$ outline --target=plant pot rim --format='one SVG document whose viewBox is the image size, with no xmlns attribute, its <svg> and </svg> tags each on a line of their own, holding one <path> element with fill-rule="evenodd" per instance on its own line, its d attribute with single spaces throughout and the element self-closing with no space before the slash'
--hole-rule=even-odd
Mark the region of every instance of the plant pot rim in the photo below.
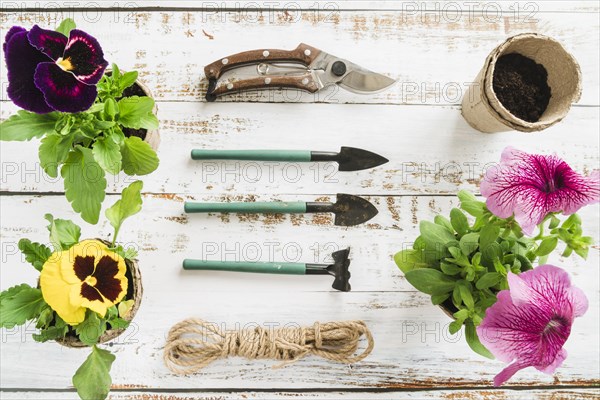
<svg viewBox="0 0 600 400">
<path fill-rule="evenodd" d="M 511 128 L 519 131 L 528 132 L 539 131 L 547 128 L 562 120 L 568 111 L 567 109 L 563 115 L 556 117 L 550 120 L 541 120 L 534 122 L 529 122 L 521 119 L 516 116 L 501 103 L 496 94 L 491 83 L 494 77 L 496 62 L 506 51 L 511 45 L 518 41 L 526 39 L 538 40 L 551 43 L 557 47 L 563 53 L 562 56 L 573 64 L 577 75 L 575 93 L 569 103 L 577 102 L 581 96 L 581 72 L 579 64 L 576 60 L 563 46 L 560 42 L 548 36 L 536 33 L 521 33 L 508 38 L 491 52 L 486 59 L 483 68 L 482 93 L 483 91 L 482 102 L 487 108 L 492 113 L 503 123 Z"/>
<path fill-rule="evenodd" d="M 137 313 L 141 304 L 143 293 L 143 288 L 141 280 L 141 275 L 137 259 L 130 260 L 128 259 L 124 259 L 128 270 L 131 274 L 129 285 L 133 285 L 132 287 L 133 293 L 132 297 L 134 303 L 127 317 L 125 320 L 131 322 Z M 55 340 L 57 343 L 66 347 L 79 348 L 91 347 L 83 343 L 75 336 L 66 336 L 63 338 Z M 126 331 L 127 328 L 123 329 L 110 329 L 105 331 L 100 337 L 97 344 L 105 343 L 116 338 Z M 107 245 L 112 244 L 108 241 L 100 238 L 95 238 L 92 240 L 97 240 Z"/>
</svg>

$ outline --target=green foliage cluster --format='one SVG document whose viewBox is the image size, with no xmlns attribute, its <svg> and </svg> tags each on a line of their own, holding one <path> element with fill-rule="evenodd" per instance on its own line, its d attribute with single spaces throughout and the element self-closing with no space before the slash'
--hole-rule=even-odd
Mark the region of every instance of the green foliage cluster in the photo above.
<svg viewBox="0 0 600 400">
<path fill-rule="evenodd" d="M 32 338 L 39 342 L 64 339 L 68 335 L 77 337 L 82 343 L 92 347 L 92 352 L 75 374 L 73 382 L 81 398 L 86 399 L 105 399 L 111 386 L 110 368 L 115 357 L 110 352 L 96 347 L 102 334 L 109 329 L 125 329 L 129 326 L 128 313 L 133 303 L 131 299 L 123 299 L 120 303 L 109 308 L 104 317 L 88 309 L 84 321 L 75 326 L 68 325 L 44 300 L 42 292 L 38 287 L 33 287 L 27 284 L 19 284 L 0 293 L 0 328 L 11 328 L 34 320 L 38 331 Z M 24 238 L 19 241 L 18 246 L 26 260 L 38 271 L 42 270 L 46 262 L 58 252 L 67 250 L 80 241 L 81 228 L 70 220 L 56 219 L 51 214 L 47 214 L 50 247 Z M 123 190 L 121 197 L 104 213 L 115 231 L 110 249 L 126 259 L 132 260 L 138 255 L 134 248 L 125 249 L 116 243 L 118 232 L 124 220 L 140 211 L 142 206 L 141 192 L 143 185 L 141 181 L 136 181 Z"/>
<path fill-rule="evenodd" d="M 456 334 L 464 324 L 466 341 L 474 351 L 486 357 L 493 358 L 490 352 L 480 343 L 475 330 L 485 316 L 485 310 L 496 302 L 496 296 L 499 291 L 508 289 L 507 276 L 509 272 L 517 274 L 532 269 L 535 262 L 543 264 L 561 240 L 567 245 L 563 255 L 567 256 L 574 252 L 584 258 L 593 239 L 582 236 L 581 219 L 574 213 L 563 222 L 554 214 L 549 214 L 539 227 L 540 233 L 532 238 L 524 236 L 520 227 L 513 217 L 503 219 L 496 216 L 489 211 L 484 203 L 468 192 L 462 190 L 458 195 L 460 207 L 451 210 L 449 219 L 438 214 L 433 222 L 425 221 L 420 222 L 420 234 L 409 249 L 402 250 L 394 256 L 395 262 L 405 275 L 408 282 L 420 291 L 430 295 L 433 305 L 440 305 L 453 314 L 454 320 L 449 326 L 450 334 Z M 467 215 L 474 217 L 472 223 Z"/>
<path fill-rule="evenodd" d="M 106 173 L 117 174 L 122 171 L 129 175 L 145 175 L 151 173 L 158 167 L 159 161 L 155 152 L 148 143 L 135 136 L 126 136 L 124 128 L 152 130 L 158 128 L 158 118 L 153 114 L 154 99 L 144 96 L 122 97 L 124 91 L 135 83 L 138 75 L 136 71 L 122 73 L 114 63 L 111 74 L 105 74 L 97 85 L 98 96 L 94 105 L 88 111 L 77 113 L 67 113 L 53 112 L 46 114 L 38 114 L 22 110 L 0 123 L 0 141 L 22 141 L 40 138 L 39 157 L 42 168 L 50 177 L 55 178 L 59 175 L 63 178 L 65 193 L 74 210 L 87 222 L 94 224 L 98 222 L 102 203 L 105 197 L 106 181 Z"/>
</svg>

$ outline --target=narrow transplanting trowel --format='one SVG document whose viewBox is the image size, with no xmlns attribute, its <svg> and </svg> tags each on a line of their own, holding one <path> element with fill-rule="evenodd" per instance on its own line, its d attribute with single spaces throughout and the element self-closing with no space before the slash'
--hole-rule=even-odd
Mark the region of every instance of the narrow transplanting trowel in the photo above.
<svg viewBox="0 0 600 400">
<path fill-rule="evenodd" d="M 207 150 L 195 149 L 191 151 L 191 158 L 194 160 L 241 160 L 264 161 L 303 162 L 337 162 L 339 165 L 339 171 L 357 171 L 372 168 L 387 163 L 389 160 L 375 153 L 362 149 L 351 147 L 341 147 L 339 152 L 330 152 L 299 150 Z"/>
<path fill-rule="evenodd" d="M 353 226 L 366 222 L 378 214 L 378 210 L 368 201 L 360 197 L 346 194 L 338 194 L 336 203 L 326 202 L 305 202 L 301 201 L 293 202 L 237 202 L 211 203 L 185 202 L 184 209 L 186 213 L 207 213 L 209 212 L 238 213 L 335 213 L 334 224 L 340 226 Z"/>
<path fill-rule="evenodd" d="M 330 275 L 335 278 L 332 287 L 337 290 L 347 292 L 352 289 L 349 283 L 350 273 L 348 270 L 350 265 L 349 254 L 349 249 L 346 249 L 332 253 L 333 264 L 316 264 L 284 262 L 280 263 L 276 262 L 242 262 L 216 261 L 185 259 L 182 266 L 186 270 L 206 270 L 221 271 L 244 272 L 300 275 Z"/>
</svg>

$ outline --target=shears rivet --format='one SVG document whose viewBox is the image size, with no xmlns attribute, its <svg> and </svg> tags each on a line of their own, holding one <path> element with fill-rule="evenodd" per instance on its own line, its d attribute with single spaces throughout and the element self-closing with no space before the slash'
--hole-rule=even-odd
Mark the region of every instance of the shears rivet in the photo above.
<svg viewBox="0 0 600 400">
<path fill-rule="evenodd" d="M 229 60 L 227 58 L 223 58 L 225 59 L 222 59 L 222 64 L 224 65 L 228 64 Z"/>
<path fill-rule="evenodd" d="M 264 57 L 268 57 L 270 55 L 269 51 L 265 50 L 263 53 L 263 55 Z"/>
<path fill-rule="evenodd" d="M 302 83 L 303 85 L 307 85 L 309 81 L 308 78 L 304 78 L 303 80 L 302 78 Z"/>
<path fill-rule="evenodd" d="M 227 84 L 227 89 L 229 90 L 233 89 L 233 85 L 234 86 L 232 83 L 228 83 L 230 84 Z"/>
<path fill-rule="evenodd" d="M 266 75 L 268 73 L 269 69 L 269 65 L 265 63 L 262 63 L 258 65 L 257 68 L 258 73 L 262 75 Z"/>
<path fill-rule="evenodd" d="M 265 78 L 264 82 L 266 83 L 264 84 L 268 84 L 267 85 L 271 83 L 271 78 Z"/>
<path fill-rule="evenodd" d="M 344 75 L 346 72 L 346 66 L 344 62 L 340 61 L 335 61 L 332 66 L 332 70 L 331 70 L 333 74 L 339 77 Z"/>
<path fill-rule="evenodd" d="M 306 56 L 310 56 L 311 54 L 311 50 L 307 49 L 304 51 L 304 53 Z"/>
</svg>

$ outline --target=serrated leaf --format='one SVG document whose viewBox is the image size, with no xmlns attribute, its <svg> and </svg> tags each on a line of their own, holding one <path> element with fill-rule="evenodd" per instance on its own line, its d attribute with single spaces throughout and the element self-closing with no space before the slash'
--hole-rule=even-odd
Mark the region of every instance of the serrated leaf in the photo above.
<svg viewBox="0 0 600 400">
<path fill-rule="evenodd" d="M 480 277 L 476 283 L 476 288 L 480 290 L 482 290 L 487 289 L 496 285 L 503 279 L 502 275 L 496 272 L 489 272 Z"/>
<path fill-rule="evenodd" d="M 106 398 L 110 390 L 112 382 L 110 375 L 110 371 L 112 364 L 116 357 L 108 351 L 93 346 L 91 353 L 77 371 L 73 377 L 72 381 L 81 399 L 92 400 L 102 400 Z"/>
<path fill-rule="evenodd" d="M 74 151 L 70 152 L 69 156 L 61 169 L 61 175 L 64 179 L 65 195 L 76 212 L 80 213 L 82 218 L 87 222 L 95 225 L 98 221 L 102 202 L 105 197 L 106 180 L 104 170 L 95 160 L 91 149 L 77 146 Z"/>
<path fill-rule="evenodd" d="M 32 336 L 35 341 L 42 342 L 64 338 L 68 331 L 68 326 L 65 321 L 60 318 L 57 314 L 53 313 L 54 315 L 54 324 L 48 327 L 43 329 L 37 334 L 33 334 Z"/>
<path fill-rule="evenodd" d="M 129 128 L 138 129 L 142 128 L 149 129 L 154 129 L 158 128 L 158 122 L 157 118 L 151 119 L 148 117 L 153 115 L 152 113 L 155 103 L 153 99 L 149 97 L 132 96 L 121 99 L 118 103 L 119 109 L 119 115 L 118 122 L 123 126 Z"/>
<path fill-rule="evenodd" d="M 149 144 L 143 141 L 138 137 L 126 137 L 123 146 L 121 150 L 122 156 L 123 171 L 129 175 L 145 175 L 151 173 L 158 167 L 159 161 L 156 154 Z"/>
<path fill-rule="evenodd" d="M 126 329 L 130 326 L 130 321 L 128 321 L 122 318 L 118 317 L 106 321 L 110 325 L 110 329 L 120 330 L 121 329 Z"/>
<path fill-rule="evenodd" d="M 437 270 L 428 268 L 421 268 L 409 271 L 405 274 L 407 280 L 418 290 L 431 295 L 440 295 L 450 293 L 456 284 L 456 281 L 445 275 L 441 272 Z"/>
<path fill-rule="evenodd" d="M 117 200 L 112 207 L 108 208 L 105 213 L 107 218 L 115 229 L 115 233 L 112 240 L 115 241 L 121 225 L 125 219 L 139 212 L 142 207 L 141 191 L 143 187 L 143 181 L 135 181 L 122 191 L 121 199 Z"/>
<path fill-rule="evenodd" d="M 55 124 L 60 117 L 60 113 L 54 112 L 43 114 L 38 114 L 20 109 L 18 112 L 0 123 L 0 141 L 21 141 L 30 140 L 34 138 L 38 138 L 48 133 L 54 132 Z"/>
<path fill-rule="evenodd" d="M 470 321 L 465 324 L 465 334 L 466 340 L 470 348 L 478 354 L 479 354 L 490 359 L 494 359 L 494 357 L 489 350 L 482 345 L 477 335 L 476 329 L 474 324 Z"/>
<path fill-rule="evenodd" d="M 462 211 L 456 208 L 453 208 L 450 213 L 450 221 L 453 228 L 460 236 L 464 235 L 468 232 L 469 228 L 469 224 L 467 218 Z"/>
<path fill-rule="evenodd" d="M 133 85 L 136 81 L 138 77 L 138 72 L 136 71 L 130 71 L 125 73 L 118 79 L 119 89 L 122 91 L 127 88 Z"/>
<path fill-rule="evenodd" d="M 39 329 L 48 327 L 54 318 L 54 311 L 48 306 L 47 306 L 42 309 L 37 318 L 36 327 L 37 328 Z"/>
<path fill-rule="evenodd" d="M 558 237 L 550 237 L 544 239 L 536 250 L 535 252 L 538 257 L 541 257 L 549 255 L 556 247 L 558 243 Z"/>
<path fill-rule="evenodd" d="M 80 227 L 69 220 L 60 219 L 56 219 L 50 214 L 46 214 L 44 218 L 50 222 L 47 228 L 50 233 L 50 241 L 55 250 L 56 251 L 69 249 L 70 247 L 79 242 L 81 234 Z"/>
<path fill-rule="evenodd" d="M 115 141 L 110 138 L 103 137 L 98 139 L 94 142 L 92 151 L 95 160 L 104 170 L 114 175 L 118 174 L 121 169 L 121 155 L 120 146 Z"/>
<path fill-rule="evenodd" d="M 18 247 L 20 251 L 24 254 L 26 261 L 30 263 L 39 271 L 41 271 L 43 265 L 50 257 L 52 253 L 51 249 L 44 245 L 36 242 L 32 242 L 27 239 L 21 239 L 18 243 Z"/>
<path fill-rule="evenodd" d="M 0 293 L 0 301 L 3 299 L 13 297 L 21 291 L 24 290 L 29 289 L 32 287 L 30 285 L 24 284 L 19 284 L 21 285 L 16 285 L 5 290 L 1 292 Z"/>
<path fill-rule="evenodd" d="M 106 331 L 106 321 L 100 319 L 97 313 L 93 311 L 88 310 L 86 314 L 86 318 L 82 322 L 77 325 L 75 329 L 79 339 L 85 344 L 91 346 L 98 343 L 98 340 L 102 334 Z"/>
<path fill-rule="evenodd" d="M 0 297 L 0 327 L 7 328 L 11 328 L 17 325 L 22 325 L 28 320 L 36 318 L 42 310 L 47 305 L 43 299 L 40 289 L 30 287 L 26 285 L 20 285 L 18 290 L 11 287 L 12 293 Z"/>
<path fill-rule="evenodd" d="M 76 28 L 76 24 L 74 20 L 70 18 L 65 18 L 55 30 L 60 33 L 61 33 L 67 37 L 69 37 L 70 31 Z"/>
<path fill-rule="evenodd" d="M 49 134 L 42 139 L 39 147 L 38 154 L 42 168 L 50 177 L 55 178 L 58 176 L 58 166 L 64 162 L 67 159 L 69 151 L 72 149 L 73 137 L 72 135 L 63 136 L 58 134 Z"/>
</svg>

